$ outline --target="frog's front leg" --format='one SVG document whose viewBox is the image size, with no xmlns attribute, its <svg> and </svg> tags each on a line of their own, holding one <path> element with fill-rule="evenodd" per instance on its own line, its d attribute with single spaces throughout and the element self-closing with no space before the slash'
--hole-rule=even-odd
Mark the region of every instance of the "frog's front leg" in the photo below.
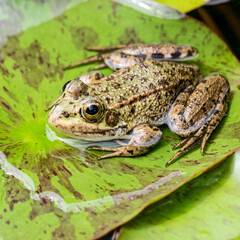
<svg viewBox="0 0 240 240">
<path fill-rule="evenodd" d="M 117 148 L 108 148 L 92 147 L 88 148 L 92 150 L 109 151 L 114 153 L 107 154 L 100 157 L 98 158 L 100 159 L 112 157 L 123 156 L 132 156 L 141 155 L 147 152 L 153 147 L 157 144 L 161 137 L 162 133 L 160 129 L 154 126 L 147 124 L 143 124 L 137 126 L 133 129 L 132 136 L 128 144 L 124 146 Z"/>
<path fill-rule="evenodd" d="M 90 85 L 97 83 L 99 83 L 103 77 L 103 74 L 100 72 L 91 72 L 93 73 L 89 73 L 78 76 L 75 80 L 80 80 L 84 83 Z"/>
<path fill-rule="evenodd" d="M 166 165 L 167 166 L 175 159 L 180 155 L 186 151 L 190 146 L 200 139 L 202 139 L 201 149 L 201 153 L 203 154 L 205 145 L 207 140 L 210 136 L 213 131 L 225 115 L 228 109 L 229 84 L 226 78 L 220 75 L 216 74 L 205 78 L 201 81 L 200 81 L 196 87 L 192 86 L 187 87 L 184 91 L 179 94 L 168 114 L 168 124 L 171 130 L 181 136 L 186 138 L 174 147 L 184 146 L 171 158 Z"/>
</svg>

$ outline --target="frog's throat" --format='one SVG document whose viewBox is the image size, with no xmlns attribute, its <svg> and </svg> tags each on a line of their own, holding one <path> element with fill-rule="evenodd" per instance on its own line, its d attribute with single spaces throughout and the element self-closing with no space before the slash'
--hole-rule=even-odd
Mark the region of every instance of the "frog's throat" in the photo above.
<svg viewBox="0 0 240 240">
<path fill-rule="evenodd" d="M 129 126 L 126 124 L 122 124 L 114 128 L 96 128 L 98 127 L 88 128 L 83 127 L 73 128 L 66 125 L 68 124 L 62 124 L 56 122 L 52 122 L 50 119 L 49 123 L 50 125 L 70 137 L 79 139 L 83 140 L 94 141 L 103 141 L 115 139 L 126 139 L 126 137 L 125 137 L 129 132 Z"/>
</svg>

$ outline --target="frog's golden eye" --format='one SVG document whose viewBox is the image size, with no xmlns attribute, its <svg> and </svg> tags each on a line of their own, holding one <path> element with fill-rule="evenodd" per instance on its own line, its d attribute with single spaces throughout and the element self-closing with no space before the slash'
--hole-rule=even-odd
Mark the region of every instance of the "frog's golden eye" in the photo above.
<svg viewBox="0 0 240 240">
<path fill-rule="evenodd" d="M 100 120 L 103 114 L 104 110 L 104 106 L 98 102 L 94 100 L 90 100 L 90 101 L 85 102 L 82 108 L 80 108 L 80 113 L 85 120 L 89 122 L 96 122 Z"/>
</svg>

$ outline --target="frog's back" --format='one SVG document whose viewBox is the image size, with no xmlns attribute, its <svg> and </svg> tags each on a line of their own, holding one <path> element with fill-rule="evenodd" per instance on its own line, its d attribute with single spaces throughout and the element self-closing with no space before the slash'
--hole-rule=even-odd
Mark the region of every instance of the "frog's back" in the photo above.
<svg viewBox="0 0 240 240">
<path fill-rule="evenodd" d="M 98 84 L 94 84 L 89 90 L 91 96 L 95 95 L 104 100 L 108 109 L 114 109 L 120 113 L 126 122 L 133 121 L 141 123 L 146 122 L 162 122 L 165 116 L 172 103 L 180 91 L 189 85 L 197 83 L 201 77 L 198 66 L 173 62 L 159 61 L 148 59 L 144 61 L 144 62 L 129 68 L 123 69 L 105 78 L 105 80 Z"/>
</svg>

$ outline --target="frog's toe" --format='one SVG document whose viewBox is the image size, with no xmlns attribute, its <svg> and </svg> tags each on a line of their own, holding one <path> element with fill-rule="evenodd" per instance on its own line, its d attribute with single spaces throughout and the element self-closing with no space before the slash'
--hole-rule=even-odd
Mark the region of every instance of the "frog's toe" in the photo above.
<svg viewBox="0 0 240 240">
<path fill-rule="evenodd" d="M 109 148 L 93 147 L 89 147 L 88 150 L 106 151 L 112 152 L 113 153 L 106 154 L 100 157 L 98 157 L 98 159 L 102 159 L 114 157 L 121 156 L 130 156 L 133 154 L 129 151 L 128 151 L 126 147 L 113 148 Z"/>
<path fill-rule="evenodd" d="M 198 139 L 202 137 L 205 131 L 206 131 L 207 125 L 203 125 L 194 135 L 189 138 L 185 139 L 175 146 L 180 147 L 178 146 L 183 145 L 181 149 L 167 162 L 165 166 L 167 167 L 178 157 L 188 150 L 190 146 L 194 144 Z"/>
<path fill-rule="evenodd" d="M 118 148 L 108 148 L 94 147 L 88 147 L 88 150 L 92 150 L 103 151 L 108 151 L 112 152 L 117 151 L 116 149 Z"/>
<path fill-rule="evenodd" d="M 188 138 L 187 138 L 185 139 L 184 139 L 173 147 L 172 150 L 174 150 L 180 147 L 185 144 L 188 140 Z"/>
<path fill-rule="evenodd" d="M 102 156 L 97 159 L 102 159 L 106 158 L 115 157 L 127 156 L 129 157 L 134 156 L 141 155 L 149 151 L 149 147 L 142 147 L 130 145 L 127 145 L 122 147 L 116 148 L 108 148 L 92 147 L 87 149 L 94 150 L 107 151 L 114 152 Z"/>
<path fill-rule="evenodd" d="M 72 63 L 62 69 L 65 70 L 75 67 L 82 65 L 84 65 L 89 63 L 98 62 L 96 61 L 101 61 L 103 58 L 101 54 L 97 55 L 81 60 L 73 63 Z"/>
<path fill-rule="evenodd" d="M 103 155 L 99 157 L 98 156 L 98 160 L 104 159 L 107 158 L 116 157 L 124 155 L 123 154 L 123 153 L 119 151 L 115 151 L 115 152 Z"/>
</svg>

